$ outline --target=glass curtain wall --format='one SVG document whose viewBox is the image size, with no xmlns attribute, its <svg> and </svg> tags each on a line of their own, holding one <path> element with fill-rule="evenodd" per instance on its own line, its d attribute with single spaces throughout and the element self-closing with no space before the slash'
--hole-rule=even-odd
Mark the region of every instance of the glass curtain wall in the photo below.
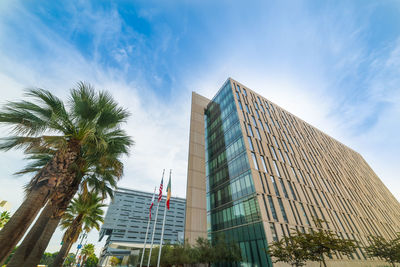
<svg viewBox="0 0 400 267">
<path fill-rule="evenodd" d="M 230 81 L 228 80 L 209 104 L 205 112 L 205 128 L 207 199 L 207 223 L 208 237 L 213 241 L 218 236 L 224 237 L 228 241 L 233 242 L 239 246 L 242 256 L 242 262 L 228 264 L 220 262 L 219 266 L 272 266 L 271 262 L 266 253 L 267 244 L 254 186 L 242 133 Z"/>
</svg>

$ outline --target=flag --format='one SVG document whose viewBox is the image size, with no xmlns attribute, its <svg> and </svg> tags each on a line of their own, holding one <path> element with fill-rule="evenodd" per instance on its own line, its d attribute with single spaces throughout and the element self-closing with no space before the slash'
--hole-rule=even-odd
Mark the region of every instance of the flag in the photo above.
<svg viewBox="0 0 400 267">
<path fill-rule="evenodd" d="M 159 190 L 158 202 L 160 202 L 162 198 L 163 183 L 163 178 L 162 178 Z"/>
<path fill-rule="evenodd" d="M 170 176 L 169 181 L 167 188 L 167 198 L 166 205 L 168 210 L 170 209 L 170 205 L 171 189 L 171 178 Z"/>
<path fill-rule="evenodd" d="M 151 221 L 151 211 L 154 204 L 155 196 L 155 192 L 154 192 L 151 203 L 149 210 L 149 217 Z M 156 188 L 155 189 L 156 191 Z"/>
</svg>

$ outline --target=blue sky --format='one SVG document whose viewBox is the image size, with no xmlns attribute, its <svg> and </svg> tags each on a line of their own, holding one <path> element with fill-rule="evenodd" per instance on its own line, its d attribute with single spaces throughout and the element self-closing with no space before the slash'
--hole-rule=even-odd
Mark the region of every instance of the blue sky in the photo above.
<svg viewBox="0 0 400 267">
<path fill-rule="evenodd" d="M 126 174 L 120 185 L 150 191 L 158 183 L 162 168 L 173 168 L 173 194 L 185 197 L 190 103 L 191 90 L 211 98 L 228 77 L 232 77 L 357 151 L 363 156 L 397 199 L 400 199 L 399 165 L 400 95 L 400 3 L 396 1 L 140 1 L 43 1 L 39 2 L 2 0 L 0 6 L 0 102 L 20 98 L 27 87 L 44 87 L 65 98 L 69 89 L 79 80 L 91 82 L 96 88 L 109 90 L 119 102 L 131 111 L 132 117 L 126 127 L 136 142 L 130 157 L 125 159 Z M 0 198 L 8 199 L 15 209 L 22 200 L 22 186 L 30 177 L 15 178 L 11 175 L 23 165 L 20 151 L 0 153 Z M 58 231 L 49 249 L 55 251 L 62 232 Z"/>
</svg>

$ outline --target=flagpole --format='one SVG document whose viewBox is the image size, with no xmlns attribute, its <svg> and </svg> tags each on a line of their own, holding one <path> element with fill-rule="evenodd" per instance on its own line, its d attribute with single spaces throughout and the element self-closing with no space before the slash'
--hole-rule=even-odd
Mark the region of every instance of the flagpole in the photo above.
<svg viewBox="0 0 400 267">
<path fill-rule="evenodd" d="M 150 263 L 152 250 L 156 228 L 158 214 L 160 203 L 162 200 L 162 195 L 161 196 L 161 200 L 157 202 L 157 206 L 155 219 L 154 224 L 152 235 L 151 244 L 149 254 L 147 266 L 148 267 L 150 266 Z M 163 171 L 162 180 L 163 182 L 163 180 L 165 169 Z M 161 183 L 160 186 L 161 188 Z M 162 191 L 160 192 L 162 193 Z"/>
<path fill-rule="evenodd" d="M 147 230 L 146 232 L 144 244 L 141 258 L 140 267 L 142 267 L 144 258 L 145 249 L 147 241 L 148 233 L 150 227 L 151 219 L 151 209 L 150 211 L 149 219 L 148 221 Z M 154 199 L 156 190 L 156 188 L 155 186 L 152 200 L 152 203 L 154 203 Z M 150 205 L 152 205 L 151 203 Z"/>
<path fill-rule="evenodd" d="M 166 203 L 164 211 L 163 222 L 161 236 L 159 249 L 159 253 L 158 257 L 157 266 L 158 267 L 160 266 L 160 262 L 162 246 L 163 242 L 164 229 L 166 216 L 167 206 L 167 200 Z M 171 174 L 172 170 L 170 170 L 169 179 L 169 184 L 170 186 Z M 167 189 L 168 191 L 168 188 Z"/>
</svg>

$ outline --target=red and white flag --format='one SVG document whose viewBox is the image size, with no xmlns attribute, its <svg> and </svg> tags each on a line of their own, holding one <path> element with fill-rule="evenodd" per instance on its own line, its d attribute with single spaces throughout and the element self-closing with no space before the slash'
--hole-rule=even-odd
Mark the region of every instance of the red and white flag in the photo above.
<svg viewBox="0 0 400 267">
<path fill-rule="evenodd" d="M 155 187 L 154 192 L 152 198 L 151 204 L 149 210 L 149 217 L 151 221 L 151 214 L 153 213 L 151 213 L 153 205 L 154 205 L 155 195 L 156 188 Z"/>
<path fill-rule="evenodd" d="M 162 198 L 163 184 L 163 176 L 160 184 L 159 192 L 158 201 L 159 202 L 160 202 Z"/>
</svg>

